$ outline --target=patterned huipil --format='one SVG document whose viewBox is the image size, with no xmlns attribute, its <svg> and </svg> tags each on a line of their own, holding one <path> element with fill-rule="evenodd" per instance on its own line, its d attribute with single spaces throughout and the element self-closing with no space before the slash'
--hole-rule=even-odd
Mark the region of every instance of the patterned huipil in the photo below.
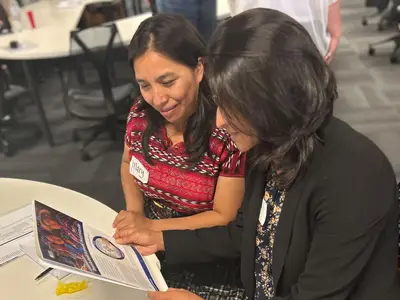
<svg viewBox="0 0 400 300">
<path fill-rule="evenodd" d="M 226 131 L 215 127 L 209 141 L 209 150 L 192 169 L 183 141 L 173 146 L 164 127 L 158 132 L 151 135 L 149 142 L 149 154 L 152 160 L 152 165 L 146 161 L 143 154 L 142 135 L 147 125 L 146 110 L 142 108 L 142 100 L 137 100 L 131 109 L 128 119 L 125 140 L 126 144 L 129 148 L 129 155 L 131 162 L 135 162 L 146 174 L 145 181 L 134 175 L 135 182 L 144 194 L 145 198 L 145 206 L 148 202 L 153 207 L 148 218 L 164 218 L 186 216 L 212 210 L 216 185 L 219 176 L 228 177 L 244 177 L 245 155 L 239 151 Z"/>
<path fill-rule="evenodd" d="M 278 189 L 273 181 L 271 179 L 266 185 L 264 197 L 263 201 L 265 202 L 261 209 L 263 209 L 266 205 L 267 209 L 264 225 L 259 220 L 257 225 L 256 246 L 255 277 L 256 284 L 255 299 L 269 299 L 274 297 L 274 284 L 272 274 L 273 248 L 275 239 L 275 233 L 280 218 L 281 212 L 285 197 L 285 192 Z"/>
</svg>

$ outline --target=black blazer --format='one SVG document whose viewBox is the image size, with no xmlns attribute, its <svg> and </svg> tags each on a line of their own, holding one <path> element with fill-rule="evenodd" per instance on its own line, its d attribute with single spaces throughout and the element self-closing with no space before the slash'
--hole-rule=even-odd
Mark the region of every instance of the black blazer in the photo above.
<svg viewBox="0 0 400 300">
<path fill-rule="evenodd" d="M 272 269 L 276 294 L 275 300 L 400 300 L 400 286 L 397 265 L 397 248 L 399 207 L 394 172 L 385 155 L 369 140 L 338 119 L 332 118 L 320 133 L 323 142 L 316 147 L 309 167 L 306 172 L 287 192 L 275 238 Z M 246 189 L 243 203 L 235 221 L 226 226 L 190 231 L 164 231 L 164 241 L 167 263 L 205 262 L 224 257 L 241 257 L 241 278 L 249 299 L 254 299 L 255 283 L 254 274 L 256 227 L 266 182 L 265 171 L 258 168 L 249 168 L 246 177 Z"/>
</svg>

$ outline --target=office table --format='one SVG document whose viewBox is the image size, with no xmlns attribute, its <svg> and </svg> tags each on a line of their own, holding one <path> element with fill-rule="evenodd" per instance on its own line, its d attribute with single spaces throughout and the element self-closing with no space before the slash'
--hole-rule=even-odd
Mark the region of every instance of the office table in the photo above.
<svg viewBox="0 0 400 300">
<path fill-rule="evenodd" d="M 111 225 L 117 213 L 103 204 L 89 197 L 74 191 L 61 187 L 44 183 L 17 179 L 0 178 L 0 215 L 24 206 L 36 200 L 62 211 L 93 226 L 112 236 L 113 232 Z M 89 289 L 69 295 L 56 296 L 55 291 L 57 284 L 57 278 L 48 275 L 36 283 L 34 279 L 43 269 L 27 257 L 23 256 L 0 267 L 0 281 L 1 299 L 30 300 L 74 299 L 97 300 L 107 300 L 111 299 L 126 300 L 141 300 L 147 299 L 145 292 L 93 279 L 88 279 Z M 80 281 L 86 278 L 75 275 L 70 275 L 64 279 L 65 282 Z"/>
</svg>

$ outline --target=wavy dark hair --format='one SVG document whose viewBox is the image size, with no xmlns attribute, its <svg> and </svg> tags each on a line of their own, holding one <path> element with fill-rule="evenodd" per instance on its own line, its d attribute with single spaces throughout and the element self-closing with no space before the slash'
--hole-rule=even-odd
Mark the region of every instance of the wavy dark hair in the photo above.
<svg viewBox="0 0 400 300">
<path fill-rule="evenodd" d="M 176 62 L 193 69 L 198 65 L 199 59 L 206 55 L 206 46 L 205 42 L 198 31 L 190 22 L 180 15 L 171 13 L 160 13 L 143 21 L 138 28 L 132 39 L 128 48 L 130 65 L 133 66 L 134 60 L 143 55 L 146 51 L 151 50 L 155 51 L 171 59 Z M 186 123 L 184 134 L 184 141 L 187 153 L 190 155 L 190 161 L 195 164 L 208 150 L 210 137 L 213 125 L 216 109 L 216 105 L 212 99 L 212 95 L 207 81 L 205 75 L 200 83 L 196 110 L 194 114 L 190 116 Z M 143 109 L 147 111 L 147 127 L 143 133 L 142 141 L 144 156 L 147 162 L 151 163 L 151 159 L 149 153 L 149 140 L 151 135 L 158 132 L 165 123 L 163 116 L 150 105 L 142 100 Z"/>
<path fill-rule="evenodd" d="M 336 81 L 332 71 L 324 60 L 307 31 L 296 21 L 283 13 L 270 9 L 258 8 L 246 11 L 227 20 L 219 26 L 210 41 L 207 60 L 207 72 L 210 85 L 215 101 L 229 124 L 242 133 L 258 137 L 259 143 L 251 150 L 256 164 L 262 164 L 269 170 L 280 170 L 273 175 L 280 188 L 288 188 L 305 169 L 320 138 L 318 131 L 332 115 L 333 104 L 337 97 Z"/>
</svg>

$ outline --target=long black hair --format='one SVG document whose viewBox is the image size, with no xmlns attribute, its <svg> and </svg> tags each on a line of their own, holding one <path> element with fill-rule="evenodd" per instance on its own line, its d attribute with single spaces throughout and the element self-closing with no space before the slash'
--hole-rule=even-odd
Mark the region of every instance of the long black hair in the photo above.
<svg viewBox="0 0 400 300">
<path fill-rule="evenodd" d="M 206 56 L 206 47 L 205 42 L 197 30 L 190 22 L 180 15 L 171 13 L 160 13 L 143 21 L 140 25 L 133 37 L 128 48 L 129 54 L 129 60 L 132 66 L 135 59 L 139 57 L 149 50 L 155 51 L 171 59 L 192 69 L 196 68 L 199 62 L 199 58 Z M 190 156 L 190 161 L 194 163 L 198 161 L 208 149 L 210 137 L 214 121 L 216 109 L 216 105 L 212 99 L 210 88 L 204 75 L 199 87 L 199 93 L 197 101 L 197 107 L 194 114 L 190 116 L 186 123 L 184 134 L 184 140 L 186 151 Z M 147 111 L 147 127 L 143 133 L 142 141 L 144 157 L 151 164 L 151 159 L 149 155 L 149 139 L 152 134 L 158 132 L 165 123 L 163 116 L 150 105 L 142 100 L 143 109 Z"/>
<path fill-rule="evenodd" d="M 308 164 L 316 144 L 319 140 L 318 131 L 332 115 L 334 101 L 337 97 L 336 83 L 333 73 L 326 63 L 306 30 L 296 21 L 283 13 L 269 9 L 258 8 L 246 11 L 224 22 L 218 27 L 209 44 L 207 68 L 208 79 L 216 101 L 229 124 L 245 134 L 257 137 L 260 142 L 253 149 L 255 162 L 263 164 L 267 169 L 279 169 L 274 178 L 281 188 L 288 188 Z"/>
</svg>

